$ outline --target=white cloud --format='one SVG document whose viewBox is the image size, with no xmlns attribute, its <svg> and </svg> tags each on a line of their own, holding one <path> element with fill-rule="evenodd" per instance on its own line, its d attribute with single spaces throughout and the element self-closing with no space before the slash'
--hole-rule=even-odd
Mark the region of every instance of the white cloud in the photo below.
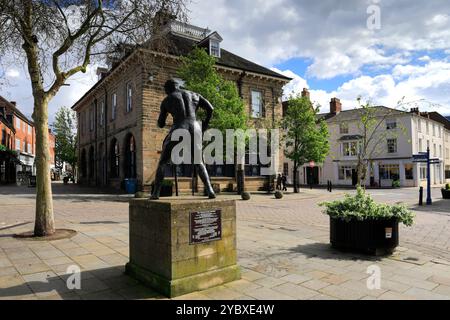
<svg viewBox="0 0 450 320">
<path fill-rule="evenodd" d="M 272 70 L 292 79 L 294 79 L 289 82 L 289 84 L 284 87 L 284 91 L 283 98 L 286 99 L 292 94 L 296 94 L 301 92 L 304 88 L 309 88 L 307 81 L 292 71 L 290 70 L 285 70 L 283 71 L 276 68 L 271 68 Z"/>
<path fill-rule="evenodd" d="M 78 74 L 68 80 L 67 83 L 71 86 L 66 86 L 62 87 L 56 96 L 49 102 L 49 124 L 53 122 L 55 114 L 60 107 L 65 106 L 70 107 L 87 91 L 94 85 L 97 80 L 95 65 L 87 68 L 86 74 Z M 8 72 L 6 73 L 9 84 L 0 94 L 5 97 L 5 99 L 17 102 L 17 107 L 27 116 L 31 119 L 31 117 L 33 110 L 33 99 L 30 81 L 28 76 L 28 72 L 23 66 L 20 70 L 18 65 L 16 69 L 7 69 L 9 71 L 13 70 L 11 75 L 8 76 Z"/>
<path fill-rule="evenodd" d="M 424 62 L 427 62 L 431 60 L 431 58 L 427 55 L 421 57 L 417 60 Z"/>
<path fill-rule="evenodd" d="M 381 9 L 381 29 L 373 31 L 367 29 L 367 7 L 372 1 L 349 0 L 337 2 L 333 0 L 309 1 L 287 0 L 268 1 L 262 0 L 219 0 L 214 2 L 214 10 L 210 9 L 209 0 L 196 0 L 191 7 L 191 17 L 194 24 L 207 26 L 219 32 L 224 38 L 224 47 L 250 59 L 269 66 L 281 61 L 294 57 L 311 58 L 312 63 L 308 70 L 308 75 L 322 79 L 328 79 L 340 75 L 360 76 L 362 67 L 370 67 L 377 70 L 384 69 L 392 65 L 410 63 L 411 52 L 430 50 L 448 50 L 450 46 L 450 17 L 442 12 L 448 12 L 448 5 L 445 1 L 429 0 L 426 5 L 419 1 L 406 1 L 384 0 L 377 3 Z"/>
<path fill-rule="evenodd" d="M 5 74 L 8 79 L 17 78 L 21 77 L 20 76 L 20 74 L 18 70 L 11 68 L 7 70 Z"/>
<path fill-rule="evenodd" d="M 329 92 L 321 90 L 310 90 L 312 100 L 321 104 L 322 107 L 321 112 L 328 112 L 329 108 L 329 102 L 332 97 L 336 97 L 340 98 L 344 109 L 351 109 L 357 106 L 356 98 L 361 97 L 365 100 L 369 100 L 376 105 L 384 105 L 390 107 L 396 107 L 399 101 L 403 101 L 402 108 L 408 108 L 418 101 L 421 109 L 431 111 L 437 111 L 445 115 L 450 115 L 450 62 L 440 61 L 431 61 L 424 66 L 415 66 L 411 65 L 403 66 L 396 66 L 392 74 L 386 74 L 375 76 L 361 76 L 346 82 L 340 86 L 337 90 Z M 308 86 L 305 80 L 288 70 L 281 72 L 295 79 L 286 87 L 290 90 L 292 89 L 297 93 L 301 92 L 302 88 Z"/>
<path fill-rule="evenodd" d="M 373 31 L 367 29 L 367 5 L 373 1 L 348 0 L 342 1 L 329 0 L 313 1 L 283 0 L 216 0 L 212 6 L 210 0 L 195 0 L 190 7 L 191 23 L 218 31 L 224 38 L 223 47 L 250 60 L 270 67 L 285 60 L 298 57 L 308 59 L 311 63 L 305 76 L 326 79 L 342 75 L 350 75 L 354 78 L 331 92 L 310 88 L 312 98 L 327 109 L 330 98 L 334 96 L 340 97 L 347 108 L 354 107 L 356 97 L 361 95 L 381 104 L 392 105 L 402 96 L 406 96 L 408 100 L 424 98 L 446 106 L 450 105 L 449 82 L 449 66 L 447 61 L 433 61 L 427 54 L 418 59 L 426 65 L 418 66 L 412 64 L 412 58 L 418 53 L 441 50 L 450 56 L 450 17 L 442 12 L 448 12 L 448 3 L 439 0 L 415 1 L 384 0 L 379 3 L 381 10 L 381 29 Z M 26 68 L 15 65 L 13 69 L 7 69 L 10 84 L 1 94 L 11 100 L 16 100 L 26 115 L 31 115 L 33 102 Z M 50 104 L 50 116 L 62 105 L 70 106 L 86 92 L 97 80 L 92 67 L 87 75 L 80 74 L 68 81 L 72 86 L 63 88 Z M 307 80 L 287 70 L 285 74 L 294 78 L 285 91 L 299 91 L 308 86 Z M 377 71 L 378 76 L 367 76 L 363 70 Z M 440 112 L 450 114 L 450 110 L 441 107 Z"/>
</svg>

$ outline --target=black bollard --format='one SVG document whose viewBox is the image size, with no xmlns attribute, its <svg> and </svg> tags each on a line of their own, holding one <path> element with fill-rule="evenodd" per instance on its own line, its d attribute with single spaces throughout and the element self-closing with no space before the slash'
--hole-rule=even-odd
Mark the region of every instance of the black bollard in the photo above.
<svg viewBox="0 0 450 320">
<path fill-rule="evenodd" d="M 420 187 L 419 192 L 419 205 L 422 206 L 423 206 L 423 194 L 424 188 L 422 187 Z"/>
<path fill-rule="evenodd" d="M 330 191 L 328 192 L 332 193 L 332 190 L 333 186 L 331 180 L 330 183 Z"/>
</svg>

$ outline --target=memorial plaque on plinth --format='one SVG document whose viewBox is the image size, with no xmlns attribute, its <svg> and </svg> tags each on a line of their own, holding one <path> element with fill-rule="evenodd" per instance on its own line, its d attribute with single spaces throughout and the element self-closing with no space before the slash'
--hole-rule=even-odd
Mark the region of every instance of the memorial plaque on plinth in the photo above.
<svg viewBox="0 0 450 320">
<path fill-rule="evenodd" d="M 190 243 L 191 245 L 210 242 L 220 240 L 222 233 L 221 214 L 221 210 L 215 210 L 200 212 L 194 212 L 190 213 Z"/>
<path fill-rule="evenodd" d="M 236 205 L 234 200 L 209 200 L 194 198 L 176 198 L 178 199 L 156 200 L 137 199 L 130 201 L 130 261 L 126 267 L 126 273 L 145 284 L 169 297 L 175 297 L 192 292 L 206 289 L 240 279 L 240 273 L 237 264 L 236 239 Z"/>
</svg>

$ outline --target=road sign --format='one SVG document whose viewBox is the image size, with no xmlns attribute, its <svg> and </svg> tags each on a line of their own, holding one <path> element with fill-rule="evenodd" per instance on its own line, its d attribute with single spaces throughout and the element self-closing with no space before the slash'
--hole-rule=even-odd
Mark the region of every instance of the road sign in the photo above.
<svg viewBox="0 0 450 320">
<path fill-rule="evenodd" d="M 416 160 L 424 160 L 426 161 L 428 157 L 427 154 L 415 154 L 417 155 L 413 155 L 413 159 Z"/>
<path fill-rule="evenodd" d="M 431 164 L 436 164 L 440 163 L 439 159 L 430 159 L 430 150 L 431 149 L 427 148 L 427 152 L 419 152 L 419 154 L 413 155 L 413 162 L 420 163 L 426 163 L 427 165 L 427 205 L 431 205 L 432 203 L 431 190 Z"/>
</svg>

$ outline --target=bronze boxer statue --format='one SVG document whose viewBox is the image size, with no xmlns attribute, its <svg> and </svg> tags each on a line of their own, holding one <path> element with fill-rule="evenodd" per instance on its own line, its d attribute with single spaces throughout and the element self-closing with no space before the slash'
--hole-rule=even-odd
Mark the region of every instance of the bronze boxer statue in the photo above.
<svg viewBox="0 0 450 320">
<path fill-rule="evenodd" d="M 184 129 L 189 131 L 191 137 L 192 149 L 192 158 L 195 152 L 202 154 L 202 139 L 196 141 L 193 136 L 198 136 L 202 137 L 202 132 L 207 130 L 214 109 L 210 102 L 198 94 L 187 90 L 180 89 L 175 80 L 168 80 L 165 84 L 165 90 L 167 97 L 162 101 L 160 115 L 158 121 L 158 126 L 163 129 L 166 124 L 166 120 L 169 114 L 173 116 L 173 124 L 169 133 L 163 143 L 162 151 L 157 170 L 155 179 L 153 192 L 150 199 L 155 200 L 159 198 L 162 182 L 164 178 L 165 168 L 170 161 L 173 148 L 178 144 L 178 141 L 172 141 L 172 135 L 175 130 L 180 129 Z M 208 173 L 201 157 L 200 163 L 195 163 L 196 170 L 205 186 L 209 199 L 217 198 L 212 187 Z M 196 111 L 201 107 L 206 113 L 206 117 L 201 126 L 196 117 Z"/>
</svg>

